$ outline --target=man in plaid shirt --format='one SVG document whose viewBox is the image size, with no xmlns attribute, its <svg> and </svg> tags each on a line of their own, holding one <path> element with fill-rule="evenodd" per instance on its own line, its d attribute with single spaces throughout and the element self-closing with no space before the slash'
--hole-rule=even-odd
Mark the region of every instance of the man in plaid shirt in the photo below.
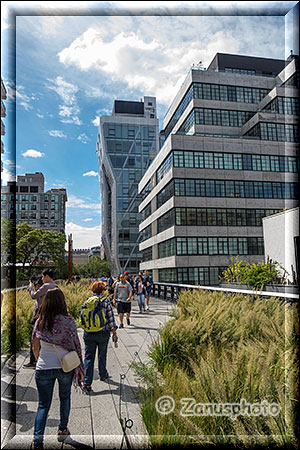
<svg viewBox="0 0 300 450">
<path fill-rule="evenodd" d="M 102 307 L 105 313 L 106 323 L 102 330 L 94 332 L 87 332 L 85 329 L 83 337 L 85 344 L 85 357 L 84 362 L 85 372 L 84 387 L 86 392 L 90 392 L 92 389 L 91 385 L 93 380 L 94 366 L 96 351 L 98 348 L 98 370 L 101 381 L 106 381 L 109 375 L 106 368 L 107 350 L 111 331 L 112 333 L 113 342 L 117 342 L 118 338 L 116 333 L 117 327 L 112 306 L 108 298 L 104 298 L 102 301 Z M 100 281 L 96 281 L 91 284 L 90 289 L 101 298 L 106 288 L 106 284 Z"/>
</svg>

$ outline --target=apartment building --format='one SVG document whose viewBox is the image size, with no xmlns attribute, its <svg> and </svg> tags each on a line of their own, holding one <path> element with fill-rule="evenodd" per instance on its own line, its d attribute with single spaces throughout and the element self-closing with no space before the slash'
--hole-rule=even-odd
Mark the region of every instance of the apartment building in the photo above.
<svg viewBox="0 0 300 450">
<path fill-rule="evenodd" d="M 139 227 L 143 239 L 139 247 L 144 257 L 139 269 L 152 271 L 154 281 L 206 285 L 216 285 L 223 270 L 230 264 L 233 256 L 251 262 L 264 262 L 263 217 L 298 206 L 298 177 L 299 157 L 298 152 L 299 78 L 298 57 L 291 54 L 287 60 L 281 60 L 217 53 L 208 68 L 192 67 L 165 116 L 161 133 L 163 145 L 139 184 L 139 192 L 142 197 L 139 211 L 143 218 Z"/>
<path fill-rule="evenodd" d="M 97 142 L 97 150 L 100 181 L 102 216 L 102 245 L 105 256 L 109 263 L 111 272 L 115 276 L 125 270 L 137 274 L 142 255 L 139 249 L 139 226 L 141 219 L 138 209 L 141 200 L 138 194 L 138 184 L 158 151 L 158 120 L 156 114 L 156 101 L 155 97 L 144 96 L 140 102 L 134 101 L 115 100 L 111 116 L 101 116 Z"/>
<path fill-rule="evenodd" d="M 1 192 L 1 216 L 5 219 L 15 222 L 17 225 L 24 222 L 35 228 L 47 229 L 58 232 L 65 232 L 65 205 L 67 201 L 67 194 L 65 188 L 53 188 L 45 192 L 44 189 L 44 175 L 39 172 L 17 176 L 17 182 L 8 182 L 7 186 L 3 186 Z"/>
</svg>

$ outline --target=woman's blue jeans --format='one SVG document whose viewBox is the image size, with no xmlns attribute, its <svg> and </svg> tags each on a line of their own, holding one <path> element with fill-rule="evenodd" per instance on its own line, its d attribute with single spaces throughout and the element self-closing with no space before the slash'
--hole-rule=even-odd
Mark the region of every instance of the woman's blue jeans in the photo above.
<svg viewBox="0 0 300 450">
<path fill-rule="evenodd" d="M 55 381 L 57 378 L 59 387 L 60 409 L 60 416 L 59 429 L 64 431 L 67 427 L 69 418 L 71 403 L 71 388 L 74 371 L 66 373 L 61 369 L 50 369 L 48 370 L 36 370 L 35 377 L 38 393 L 38 409 L 35 417 L 34 430 L 34 445 L 41 444 L 43 443 L 44 433 L 47 419 L 52 400 Z"/>
<path fill-rule="evenodd" d="M 145 295 L 142 293 L 138 294 L 137 295 L 138 299 L 138 303 L 140 311 L 141 313 L 143 308 L 145 311 Z"/>
<path fill-rule="evenodd" d="M 108 344 L 110 336 L 110 331 L 88 332 L 84 331 L 85 353 L 84 365 L 85 369 L 85 375 L 84 384 L 91 386 L 93 381 L 94 365 L 96 351 L 98 348 L 98 369 L 100 378 L 106 378 L 108 375 L 106 367 L 107 352 Z"/>
</svg>

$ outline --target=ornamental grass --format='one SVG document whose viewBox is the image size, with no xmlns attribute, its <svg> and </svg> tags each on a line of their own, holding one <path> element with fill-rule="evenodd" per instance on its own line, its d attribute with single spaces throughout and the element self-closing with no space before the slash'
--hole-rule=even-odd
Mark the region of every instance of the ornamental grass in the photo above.
<svg viewBox="0 0 300 450">
<path fill-rule="evenodd" d="M 212 445 L 216 446 L 228 444 L 241 448 L 262 445 L 267 448 L 296 446 L 295 432 L 297 420 L 296 403 L 298 388 L 298 368 L 297 339 L 299 335 L 298 322 L 298 306 L 294 304 L 285 304 L 276 298 L 262 299 L 258 297 L 202 291 L 186 291 L 181 293 L 171 318 L 160 331 L 159 335 L 150 349 L 148 362 L 144 364 L 136 364 L 135 369 L 141 380 L 147 387 L 141 395 L 143 417 L 154 447 L 181 445 Z M 192 414 L 188 415 L 183 411 L 182 399 L 194 399 L 196 404 L 239 404 L 243 398 L 248 404 L 278 404 L 280 409 L 275 406 L 275 414 L 255 415 L 246 414 L 226 415 L 209 413 L 205 415 L 201 409 L 190 408 Z M 165 413 L 156 403 L 162 396 L 171 396 L 174 400 L 174 411 L 168 414 L 162 414 L 156 408 Z"/>
</svg>

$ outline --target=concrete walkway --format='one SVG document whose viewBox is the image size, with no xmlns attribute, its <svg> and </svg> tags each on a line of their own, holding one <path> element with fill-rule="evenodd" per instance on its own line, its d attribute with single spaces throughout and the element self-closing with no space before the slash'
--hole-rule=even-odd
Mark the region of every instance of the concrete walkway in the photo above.
<svg viewBox="0 0 300 450">
<path fill-rule="evenodd" d="M 110 375 L 108 382 L 100 382 L 96 363 L 93 386 L 93 392 L 87 396 L 72 389 L 71 400 L 72 404 L 69 425 L 71 436 L 63 443 L 58 442 L 56 436 L 59 420 L 59 402 L 57 382 L 55 388 L 52 403 L 47 422 L 44 444 L 46 449 L 70 449 L 75 448 L 98 449 L 149 448 L 149 438 L 142 420 L 138 395 L 139 389 L 144 389 L 139 384 L 134 372 L 130 367 L 132 361 L 145 361 L 147 357 L 147 352 L 153 338 L 157 336 L 158 330 L 168 319 L 172 304 L 160 299 L 150 298 L 150 311 L 142 314 L 138 313 L 137 301 L 133 301 L 130 327 L 125 324 L 124 329 L 118 330 L 119 342 L 118 348 L 114 348 L 113 343 L 109 342 L 107 367 Z M 1 376 L 1 448 L 10 449 L 31 449 L 35 414 L 37 409 L 37 393 L 33 369 L 27 369 L 22 366 L 29 361 L 29 350 L 23 350 L 16 355 L 15 361 L 11 361 L 4 366 Z M 120 417 L 125 424 L 124 419 L 131 419 L 133 423 L 132 429 L 126 428 L 126 439 L 124 435 Z M 82 338 L 83 332 L 79 328 L 79 333 L 84 353 L 84 347 Z"/>
</svg>

